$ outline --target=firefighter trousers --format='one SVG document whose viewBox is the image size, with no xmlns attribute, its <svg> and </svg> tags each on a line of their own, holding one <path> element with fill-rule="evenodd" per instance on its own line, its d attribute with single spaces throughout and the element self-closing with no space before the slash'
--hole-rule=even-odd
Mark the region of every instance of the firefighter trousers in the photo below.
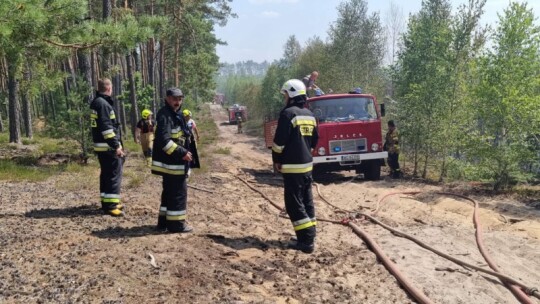
<svg viewBox="0 0 540 304">
<path fill-rule="evenodd" d="M 299 243 L 310 245 L 314 243 L 316 232 L 316 221 L 312 190 L 312 175 L 311 171 L 306 173 L 296 174 L 283 174 L 284 182 L 284 188 L 285 206 L 292 223 Z"/>
<path fill-rule="evenodd" d="M 158 220 L 158 229 L 166 229 L 171 232 L 182 232 L 185 227 L 187 200 L 187 183 L 185 175 L 178 176 L 174 175 L 163 175 L 163 189 L 161 197 L 161 202 Z"/>
<path fill-rule="evenodd" d="M 102 210 L 112 210 L 117 209 L 117 207 L 120 202 L 120 192 L 122 177 L 122 170 L 124 159 L 117 156 L 114 151 L 108 151 L 104 152 L 98 152 L 97 154 L 101 169 L 100 178 L 100 191 Z"/>
<path fill-rule="evenodd" d="M 389 152 L 388 155 L 388 164 L 391 170 L 391 173 L 392 177 L 400 177 L 401 173 L 399 163 L 399 153 L 393 153 Z"/>
<path fill-rule="evenodd" d="M 140 136 L 140 140 L 143 153 L 145 157 L 152 157 L 152 151 L 154 139 L 154 133 L 152 132 L 148 132 L 146 133 L 142 133 Z"/>
</svg>

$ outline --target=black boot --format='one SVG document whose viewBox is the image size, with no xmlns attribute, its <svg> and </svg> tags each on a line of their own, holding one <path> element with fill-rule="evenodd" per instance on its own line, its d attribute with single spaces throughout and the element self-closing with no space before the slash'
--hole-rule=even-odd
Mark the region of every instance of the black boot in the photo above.
<svg viewBox="0 0 540 304">
<path fill-rule="evenodd" d="M 292 241 L 288 243 L 287 248 L 301 251 L 304 253 L 310 254 L 313 253 L 315 248 L 313 243 L 311 244 L 302 243 L 295 240 L 292 240 Z"/>
<path fill-rule="evenodd" d="M 156 228 L 156 230 L 161 231 L 166 231 L 167 228 L 166 223 L 166 216 L 158 216 L 158 222 Z"/>
</svg>

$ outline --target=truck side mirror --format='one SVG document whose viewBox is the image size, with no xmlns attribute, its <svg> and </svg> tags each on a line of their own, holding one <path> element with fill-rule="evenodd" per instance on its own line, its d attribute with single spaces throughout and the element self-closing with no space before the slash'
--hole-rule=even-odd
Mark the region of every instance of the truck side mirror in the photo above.
<svg viewBox="0 0 540 304">
<path fill-rule="evenodd" d="M 386 113 L 385 112 L 385 104 L 383 103 L 381 104 L 380 105 L 380 109 L 381 117 L 384 117 Z"/>
</svg>

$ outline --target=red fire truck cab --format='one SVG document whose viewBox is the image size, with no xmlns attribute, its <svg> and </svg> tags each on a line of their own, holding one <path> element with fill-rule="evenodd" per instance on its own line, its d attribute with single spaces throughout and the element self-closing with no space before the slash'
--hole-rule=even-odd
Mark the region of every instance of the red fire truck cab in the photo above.
<svg viewBox="0 0 540 304">
<path fill-rule="evenodd" d="M 315 97 L 308 99 L 308 107 L 313 113 L 317 120 L 319 138 L 317 146 L 313 151 L 314 175 L 324 172 L 354 170 L 358 173 L 363 173 L 367 180 L 380 180 L 381 169 L 388 155 L 383 149 L 381 118 L 384 114 L 384 104 L 379 109 L 375 96 L 368 94 L 334 94 Z M 277 121 L 270 121 L 265 123 L 265 139 L 268 149 L 272 146 Z"/>
<path fill-rule="evenodd" d="M 236 104 L 234 104 L 234 105 L 228 108 L 228 112 L 229 122 L 231 124 L 236 124 L 239 118 L 241 118 L 244 123 L 247 119 L 247 107 Z"/>
</svg>

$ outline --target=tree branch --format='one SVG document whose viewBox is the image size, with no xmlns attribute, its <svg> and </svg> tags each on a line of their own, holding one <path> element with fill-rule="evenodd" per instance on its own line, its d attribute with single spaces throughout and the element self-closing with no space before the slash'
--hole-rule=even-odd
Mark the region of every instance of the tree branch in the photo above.
<svg viewBox="0 0 540 304">
<path fill-rule="evenodd" d="M 102 45 L 102 41 L 101 40 L 95 43 L 91 44 L 65 44 L 57 42 L 44 38 L 42 40 L 50 44 L 61 47 L 65 48 L 80 49 L 85 49 L 92 48 L 98 45 Z"/>
</svg>

